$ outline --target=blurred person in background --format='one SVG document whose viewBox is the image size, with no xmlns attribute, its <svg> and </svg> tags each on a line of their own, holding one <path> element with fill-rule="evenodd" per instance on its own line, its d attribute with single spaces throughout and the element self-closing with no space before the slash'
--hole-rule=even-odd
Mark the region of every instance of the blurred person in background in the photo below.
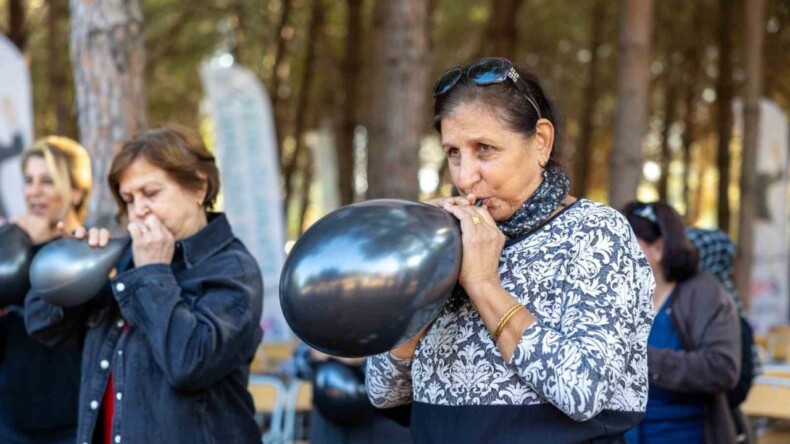
<svg viewBox="0 0 790 444">
<path fill-rule="evenodd" d="M 309 440 L 311 444 L 408 444 L 412 442 L 409 429 L 390 417 L 401 415 L 402 411 L 391 411 L 375 409 L 368 399 L 364 387 L 365 358 L 343 358 L 330 356 L 301 343 L 295 351 L 294 358 L 297 377 L 311 382 L 313 387 L 313 406 L 310 416 L 310 431 Z M 342 394 L 346 400 L 354 399 L 354 403 L 332 404 L 333 395 L 322 391 L 342 388 L 347 390 Z M 321 384 L 317 381 L 319 377 L 324 379 Z M 330 378 L 335 381 L 326 381 Z"/>
<path fill-rule="evenodd" d="M 727 401 L 727 392 L 738 382 L 741 354 L 739 323 L 735 304 L 716 278 L 698 268 L 698 252 L 687 237 L 682 218 L 668 203 L 659 201 L 653 203 L 631 202 L 624 207 L 623 212 L 633 229 L 657 279 L 653 299 L 655 317 L 648 341 L 648 363 L 650 388 L 645 419 L 625 435 L 629 444 L 733 444 L 737 442 L 737 434 Z"/>
<path fill-rule="evenodd" d="M 63 349 L 50 348 L 31 338 L 25 330 L 21 300 L 18 304 L 0 307 L 0 442 L 7 444 L 40 443 L 75 443 L 76 437 L 78 395 L 80 380 L 80 344 L 76 342 Z M 64 137 L 51 136 L 39 140 L 23 154 L 21 162 L 24 180 L 24 199 L 27 212 L 10 221 L 28 236 L 35 252 L 59 236 L 58 223 L 63 229 L 71 231 L 84 224 L 92 185 L 90 158 L 86 150 L 75 141 Z"/>
</svg>

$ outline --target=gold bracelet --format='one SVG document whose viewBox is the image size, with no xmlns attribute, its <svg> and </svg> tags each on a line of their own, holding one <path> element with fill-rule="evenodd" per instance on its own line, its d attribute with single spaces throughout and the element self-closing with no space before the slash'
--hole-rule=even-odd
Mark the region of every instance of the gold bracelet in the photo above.
<svg viewBox="0 0 790 444">
<path fill-rule="evenodd" d="M 507 310 L 500 320 L 494 334 L 494 338 L 495 342 L 497 342 L 509 320 L 524 306 L 517 302 L 517 303 Z"/>
</svg>

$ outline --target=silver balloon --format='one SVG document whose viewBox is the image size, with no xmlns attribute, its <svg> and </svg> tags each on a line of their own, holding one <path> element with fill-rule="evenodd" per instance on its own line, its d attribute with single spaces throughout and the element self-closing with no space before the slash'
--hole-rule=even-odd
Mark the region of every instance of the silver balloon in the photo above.
<svg viewBox="0 0 790 444">
<path fill-rule="evenodd" d="M 108 275 L 130 242 L 130 238 L 111 239 L 106 247 L 91 247 L 86 240 L 79 240 L 71 238 L 63 239 L 48 244 L 35 255 L 30 270 L 31 288 L 43 299 L 52 304 L 65 307 L 81 305 L 94 297 L 108 279 Z"/>
<path fill-rule="evenodd" d="M 282 271 L 280 283 L 281 306 L 286 320 L 296 335 L 312 347 L 330 355 L 348 357 L 368 356 L 390 350 L 414 336 L 434 320 L 448 299 L 458 279 L 461 261 L 461 238 L 459 226 L 455 218 L 443 210 L 424 204 L 398 200 L 373 200 L 342 208 L 322 218 L 298 239 L 291 251 Z"/>
<path fill-rule="evenodd" d="M 15 304 L 21 305 L 24 301 L 27 291 L 30 287 L 29 278 L 29 270 L 33 254 L 33 246 L 29 237 L 23 229 L 13 223 L 0 227 L 0 307 Z"/>
</svg>

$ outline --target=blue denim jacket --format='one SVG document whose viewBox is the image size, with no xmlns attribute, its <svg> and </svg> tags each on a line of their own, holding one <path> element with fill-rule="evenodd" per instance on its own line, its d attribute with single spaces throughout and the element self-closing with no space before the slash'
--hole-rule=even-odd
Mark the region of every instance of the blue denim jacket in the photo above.
<svg viewBox="0 0 790 444">
<path fill-rule="evenodd" d="M 114 385 L 115 399 L 112 434 L 115 443 L 260 443 L 260 432 L 255 422 L 253 401 L 247 389 L 249 366 L 263 334 L 259 324 L 262 307 L 262 280 L 258 264 L 233 233 L 224 214 L 210 214 L 208 225 L 194 235 L 177 243 L 172 264 L 154 264 L 133 268 L 131 250 L 127 251 L 118 263 L 118 273 L 93 300 L 78 307 L 65 309 L 48 304 L 31 291 L 26 300 L 25 321 L 31 335 L 50 345 L 84 342 L 79 408 L 78 443 L 91 443 L 101 426 L 101 404 L 111 371 Z"/>
</svg>

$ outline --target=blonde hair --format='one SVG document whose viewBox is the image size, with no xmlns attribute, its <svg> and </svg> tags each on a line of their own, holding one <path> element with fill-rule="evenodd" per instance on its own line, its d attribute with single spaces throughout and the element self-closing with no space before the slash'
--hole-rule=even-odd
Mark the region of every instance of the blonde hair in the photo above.
<svg viewBox="0 0 790 444">
<path fill-rule="evenodd" d="M 67 204 L 66 208 L 73 208 L 78 219 L 82 222 L 86 219 L 92 184 L 92 176 L 90 158 L 84 147 L 70 138 L 57 136 L 49 136 L 36 141 L 33 146 L 24 152 L 21 163 L 24 170 L 29 159 L 35 156 L 43 158 L 51 175 L 55 189 L 63 198 Z M 71 192 L 74 188 L 83 191 L 83 198 L 78 202 L 71 202 Z"/>
</svg>

